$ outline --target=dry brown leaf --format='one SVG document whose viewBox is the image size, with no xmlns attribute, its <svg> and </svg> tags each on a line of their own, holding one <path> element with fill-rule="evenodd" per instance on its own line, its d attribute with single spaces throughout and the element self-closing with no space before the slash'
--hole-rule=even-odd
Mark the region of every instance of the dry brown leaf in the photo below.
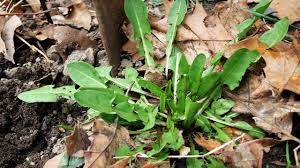
<svg viewBox="0 0 300 168">
<path fill-rule="evenodd" d="M 122 46 L 122 50 L 125 51 L 132 56 L 132 61 L 135 62 L 136 62 L 143 59 L 138 53 L 138 46 L 137 46 L 138 44 L 134 41 L 129 40 Z"/>
<path fill-rule="evenodd" d="M 68 136 L 66 140 L 66 147 L 67 155 L 70 156 L 77 152 L 77 151 L 81 150 L 85 150 L 89 147 L 91 143 L 89 139 L 88 140 L 88 135 L 86 133 L 81 127 L 79 124 L 75 126 L 75 129 L 72 135 Z"/>
<path fill-rule="evenodd" d="M 116 162 L 116 163 L 108 167 L 111 168 L 126 168 L 127 165 L 130 159 L 130 157 L 126 158 L 125 158 Z"/>
<path fill-rule="evenodd" d="M 225 127 L 222 129 L 234 138 L 241 136 L 243 134 L 245 134 L 241 140 L 238 142 L 243 143 L 254 139 L 248 134 L 247 134 L 236 128 L 230 127 Z"/>
<path fill-rule="evenodd" d="M 163 87 L 165 87 L 167 84 L 167 80 L 165 78 L 164 74 L 160 73 L 162 72 L 156 69 L 147 69 L 144 76 L 144 79 L 153 83 L 158 86 Z"/>
<path fill-rule="evenodd" d="M 195 136 L 194 139 L 194 140 L 196 143 L 209 151 L 210 151 L 222 145 L 220 142 L 214 139 L 206 139 L 203 135 L 199 134 Z M 221 151 L 216 152 L 219 153 L 223 151 Z"/>
<path fill-rule="evenodd" d="M 172 0 L 165 0 L 163 1 L 164 7 L 164 12 L 165 16 L 168 16 L 169 11 L 174 1 Z"/>
<path fill-rule="evenodd" d="M 59 168 L 60 166 L 61 159 L 63 158 L 64 154 L 65 153 L 60 153 L 62 154 L 57 155 L 54 157 L 50 159 L 44 164 L 43 168 Z"/>
<path fill-rule="evenodd" d="M 201 53 L 205 55 L 208 60 L 212 54 L 211 55 L 211 51 L 207 45 L 204 41 L 187 41 L 185 42 L 181 42 L 177 44 L 180 49 L 182 49 L 183 52 L 186 57 L 188 63 L 191 64 L 198 54 Z"/>
<path fill-rule="evenodd" d="M 265 138 L 263 139 L 258 139 L 246 142 L 239 145 L 235 148 L 235 151 L 230 154 L 226 160 L 227 163 L 230 164 L 230 167 L 243 168 L 262 168 L 262 166 L 263 156 L 264 152 L 269 152 L 270 148 L 275 145 L 281 142 L 270 138 Z"/>
<path fill-rule="evenodd" d="M 170 168 L 171 166 L 170 167 L 170 162 L 168 161 L 159 161 L 155 162 L 147 162 L 140 168 Z"/>
<path fill-rule="evenodd" d="M 14 59 L 14 55 L 15 51 L 14 41 L 13 36 L 14 38 L 14 33 L 16 29 L 17 28 L 22 25 L 22 22 L 19 17 L 14 15 L 5 23 L 2 34 L 2 38 L 5 44 L 6 49 L 5 58 L 13 63 L 15 63 Z"/>
<path fill-rule="evenodd" d="M 177 41 L 184 41 L 195 40 L 199 40 L 199 39 L 194 33 L 183 26 L 179 26 L 177 31 L 176 40 Z M 152 28 L 157 30 L 158 31 L 165 33 L 168 31 L 168 27 L 167 18 L 164 18 L 158 21 L 154 21 L 151 19 L 150 18 L 150 23 Z"/>
<path fill-rule="evenodd" d="M 276 11 L 279 18 L 282 18 L 287 16 L 289 19 L 289 23 L 293 23 L 297 21 L 300 21 L 300 1 L 298 0 L 273 0 L 270 6 L 274 11 Z"/>
<path fill-rule="evenodd" d="M 116 126 L 109 126 L 103 122 L 96 120 L 94 125 L 93 132 L 94 130 L 94 135 L 92 135 L 92 140 L 93 138 L 92 144 L 89 148 L 85 153 L 84 155 L 85 159 L 85 168 L 105 168 L 114 163 L 115 163 L 113 156 L 118 148 L 123 145 L 126 144 L 130 145 L 131 144 L 130 137 L 128 131 L 123 127 L 121 127 L 116 130 Z"/>
<path fill-rule="evenodd" d="M 31 7 L 34 12 L 39 12 L 41 9 L 41 5 L 39 0 L 26 0 L 27 2 Z"/>
<path fill-rule="evenodd" d="M 284 90 L 289 90 L 298 94 L 300 94 L 300 64 L 299 66 L 300 60 L 300 56 L 299 58 L 300 52 L 299 43 L 294 41 L 294 45 L 283 42 L 279 43 L 272 48 L 268 50 L 265 44 L 260 43 L 257 36 L 250 38 L 246 39 L 236 44 L 230 46 L 226 49 L 225 56 L 227 58 L 236 50 L 240 48 L 247 48 L 251 50 L 258 50 L 261 54 L 266 63 L 264 70 L 266 77 L 266 82 L 262 84 L 267 84 L 268 87 L 274 87 L 280 94 Z M 261 85 L 261 87 L 266 87 L 265 85 Z"/>
<path fill-rule="evenodd" d="M 232 110 L 236 112 L 250 114 L 254 116 L 253 118 L 257 126 L 261 128 L 270 133 L 278 134 L 276 135 L 284 140 L 293 140 L 300 143 L 300 140 L 295 137 L 291 135 L 293 122 L 293 112 L 300 111 L 293 107 L 268 97 L 263 99 L 253 100 L 250 102 L 244 101 L 238 97 L 235 100 L 235 106 Z"/>
<path fill-rule="evenodd" d="M 233 36 L 236 37 L 238 34 L 239 33 L 236 27 L 239 24 L 245 20 L 251 17 L 251 14 L 250 14 L 244 10 L 241 9 L 243 8 L 247 9 L 249 8 L 245 0 L 233 1 L 231 0 L 229 1 L 217 3 L 213 10 L 214 12 L 214 14 L 212 18 L 213 19 L 217 16 L 220 20 L 222 24 L 227 31 L 229 33 Z M 210 18 L 206 19 L 209 20 L 209 19 Z M 212 20 L 213 23 L 214 20 Z"/>
<path fill-rule="evenodd" d="M 89 30 L 91 27 L 92 17 L 88 9 L 88 8 L 85 3 L 81 0 L 72 0 L 73 4 L 71 7 L 71 11 L 72 11 L 70 15 L 66 20 L 66 22 L 71 24 L 79 28 L 83 28 L 87 30 Z"/>
<path fill-rule="evenodd" d="M 194 12 L 186 16 L 184 21 L 184 25 L 188 26 L 190 30 L 195 33 L 200 40 L 213 40 L 217 41 L 232 40 L 233 36 L 227 32 L 227 31 L 222 24 L 219 18 L 215 16 L 211 15 L 209 16 L 203 7 L 202 4 L 197 3 L 194 8 Z"/>
<path fill-rule="evenodd" d="M 93 40 L 90 39 L 87 35 L 88 32 L 85 30 L 80 30 L 66 26 L 49 25 L 43 28 L 37 29 L 31 32 L 26 33 L 29 34 L 27 35 L 42 41 L 49 39 L 56 40 L 57 45 L 56 50 L 61 53 L 60 54 L 60 55 L 64 55 L 64 50 L 67 45 L 72 44 L 77 44 L 74 46 L 76 46 L 75 50 L 85 50 L 89 48 L 96 48 L 97 46 L 97 42 Z"/>
</svg>

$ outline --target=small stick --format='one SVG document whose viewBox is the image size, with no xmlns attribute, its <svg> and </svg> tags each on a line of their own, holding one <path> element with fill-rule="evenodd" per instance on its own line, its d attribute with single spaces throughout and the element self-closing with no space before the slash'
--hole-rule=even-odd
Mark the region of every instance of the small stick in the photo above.
<svg viewBox="0 0 300 168">
<path fill-rule="evenodd" d="M 10 6 L 13 0 L 10 0 L 8 5 L 7 6 L 5 11 L 8 12 Z"/>
<path fill-rule="evenodd" d="M 125 96 L 129 96 L 128 95 L 135 83 L 135 80 L 129 87 L 126 92 Z"/>
<path fill-rule="evenodd" d="M 0 16 L 4 16 L 19 15 L 34 15 L 43 14 L 52 10 L 48 10 L 46 11 L 42 11 L 34 13 L 0 13 Z"/>
<path fill-rule="evenodd" d="M 48 10 L 45 0 L 40 0 L 41 6 L 43 10 L 43 11 L 47 11 Z M 49 12 L 46 12 L 45 14 L 46 18 L 49 23 L 53 24 L 53 22 L 51 16 Z"/>
<path fill-rule="evenodd" d="M 0 3 L 0 8 L 3 4 L 4 6 L 4 3 L 8 0 L 4 0 L 4 1 Z"/>
<path fill-rule="evenodd" d="M 11 13 L 15 7 L 17 7 L 21 2 L 22 4 L 23 0 L 21 0 L 19 1 L 10 8 L 8 13 Z"/>
<path fill-rule="evenodd" d="M 44 53 L 35 46 L 30 44 L 24 39 L 18 35 L 16 35 L 19 39 L 32 49 L 33 51 L 37 51 L 39 53 L 43 56 L 45 57 L 43 58 L 45 58 L 47 62 L 51 62 L 50 61 L 46 54 Z"/>
<path fill-rule="evenodd" d="M 245 133 L 243 133 L 243 134 L 236 138 L 221 145 L 222 146 L 217 147 L 209 152 L 203 155 L 188 155 L 184 156 L 176 155 L 169 155 L 168 158 L 179 158 L 177 159 L 186 158 L 203 158 L 214 153 L 218 151 L 235 142 L 245 136 Z M 152 158 L 144 154 L 138 153 L 136 156 L 136 157 L 141 158 Z M 126 158 L 131 156 L 121 156 L 119 157 L 114 157 L 114 159 L 121 159 Z"/>
<path fill-rule="evenodd" d="M 299 168 L 299 160 L 298 155 L 298 151 L 300 147 L 300 145 L 298 146 L 294 149 L 293 150 L 295 160 L 297 168 L 298 166 Z"/>
</svg>

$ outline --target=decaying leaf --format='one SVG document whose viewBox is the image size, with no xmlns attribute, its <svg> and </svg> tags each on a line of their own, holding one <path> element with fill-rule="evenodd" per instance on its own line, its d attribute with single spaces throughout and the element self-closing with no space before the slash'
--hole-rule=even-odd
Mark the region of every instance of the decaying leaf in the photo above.
<svg viewBox="0 0 300 168">
<path fill-rule="evenodd" d="M 216 17 L 212 16 L 209 16 L 214 18 L 212 18 L 207 19 L 208 15 L 202 5 L 197 3 L 192 14 L 187 15 L 184 21 L 184 24 L 190 28 L 200 39 L 201 40 L 214 40 L 218 41 L 227 40 L 231 40 L 234 38 L 227 31 L 221 23 L 220 19 Z"/>
<path fill-rule="evenodd" d="M 125 144 L 129 145 L 131 144 L 130 139 L 130 137 L 128 131 L 123 127 L 117 128 L 116 130 L 116 126 L 109 126 L 106 124 L 98 120 L 95 120 L 94 129 L 94 133 L 92 136 L 93 139 L 92 144 L 89 148 L 85 153 L 84 155 L 85 159 L 85 168 L 105 168 L 115 163 L 115 160 L 112 158 L 115 153 L 116 150 L 121 146 Z"/>
<path fill-rule="evenodd" d="M 89 147 L 91 143 L 89 139 L 88 140 L 88 135 L 86 133 L 81 127 L 80 125 L 76 125 L 74 132 L 68 137 L 67 137 L 66 141 L 66 145 L 67 155 L 70 156 L 77 152 L 77 151 L 81 150 L 85 150 Z"/>
<path fill-rule="evenodd" d="M 270 148 L 275 145 L 279 143 L 279 141 L 269 138 L 266 138 L 262 139 L 258 139 L 246 142 L 239 145 L 235 148 L 234 152 L 231 153 L 226 160 L 227 163 L 230 164 L 230 167 L 245 168 L 262 168 L 262 166 L 263 156 L 264 152 L 269 152 Z"/>
<path fill-rule="evenodd" d="M 240 100 L 236 100 L 236 106 L 231 110 L 241 113 L 245 113 L 250 114 L 254 116 L 253 118 L 257 126 L 262 128 L 266 131 L 270 133 L 274 133 L 279 137 L 284 140 L 293 140 L 299 142 L 300 142 L 300 140 L 295 137 L 291 134 L 293 122 L 292 118 L 293 114 L 293 112 L 297 112 L 298 110 L 293 107 L 292 107 L 281 102 L 279 102 L 270 98 L 265 98 L 263 99 L 253 100 L 252 102 L 248 102 Z"/>
<path fill-rule="evenodd" d="M 56 40 L 57 46 L 56 48 L 58 52 L 61 52 L 61 55 L 65 55 L 63 53 L 64 49 L 67 45 L 72 43 L 76 44 L 76 49 L 79 49 L 84 50 L 88 48 L 95 48 L 97 43 L 96 41 L 90 39 L 87 35 L 88 32 L 85 30 L 80 30 L 66 26 L 49 25 L 49 26 L 44 27 L 39 29 L 37 29 L 31 32 L 28 32 L 28 35 L 41 41 L 48 39 Z"/>
<path fill-rule="evenodd" d="M 249 8 L 247 4 L 246 4 L 244 0 L 240 0 L 242 1 L 228 1 L 217 3 L 213 10 L 214 12 L 214 17 L 217 16 L 220 18 L 220 21 L 224 27 L 227 31 L 229 33 L 233 36 L 235 37 L 238 35 L 238 31 L 236 27 L 239 24 L 250 17 L 251 15 L 247 12 L 243 10 L 242 9 L 242 8 L 247 9 Z"/>
<path fill-rule="evenodd" d="M 27 2 L 31 7 L 34 12 L 39 12 L 41 8 L 41 5 L 39 0 L 26 0 Z"/>
<path fill-rule="evenodd" d="M 13 63 L 15 63 L 14 59 L 13 55 L 14 56 L 15 51 L 14 40 L 13 40 L 15 29 L 22 25 L 22 22 L 19 17 L 14 15 L 5 23 L 2 34 L 2 37 L 5 44 L 6 49 L 5 58 Z"/>
<path fill-rule="evenodd" d="M 199 40 L 199 39 L 194 33 L 183 26 L 179 26 L 177 31 L 176 40 L 177 41 L 184 41 L 195 40 Z M 167 18 L 164 18 L 158 21 L 152 19 L 150 22 L 152 28 L 161 32 L 166 33 L 168 29 L 168 27 Z"/>
<path fill-rule="evenodd" d="M 144 59 L 138 54 L 138 43 L 137 43 L 134 41 L 129 40 L 122 46 L 122 50 L 128 52 L 128 55 L 129 53 L 132 57 L 133 62 L 135 62 L 139 60 L 140 60 Z"/>
<path fill-rule="evenodd" d="M 111 168 L 126 168 L 127 165 L 130 159 L 130 157 L 126 158 L 125 158 L 116 162 L 116 163 L 108 167 Z"/>
<path fill-rule="evenodd" d="M 147 162 L 140 168 L 170 168 L 171 166 L 170 167 L 170 162 L 168 161 L 158 161 L 154 162 Z"/>
<path fill-rule="evenodd" d="M 84 28 L 84 29 L 88 30 L 91 28 L 91 24 L 92 18 L 88 8 L 82 0 L 72 0 L 73 2 L 71 7 L 72 11 L 69 17 L 66 19 L 67 23 L 69 22 L 73 25 L 80 28 Z"/>
<path fill-rule="evenodd" d="M 199 145 L 205 149 L 209 151 L 210 151 L 222 145 L 218 140 L 214 139 L 206 139 L 203 135 L 199 134 L 196 137 L 195 135 L 194 141 Z M 222 151 L 217 152 L 219 153 Z"/>
<path fill-rule="evenodd" d="M 293 23 L 297 21 L 300 21 L 300 1 L 298 0 L 284 0 L 286 1 L 278 0 L 273 0 L 271 4 L 271 8 L 275 11 L 276 11 L 279 18 L 282 18 L 287 16 L 289 19 L 289 23 Z"/>
</svg>

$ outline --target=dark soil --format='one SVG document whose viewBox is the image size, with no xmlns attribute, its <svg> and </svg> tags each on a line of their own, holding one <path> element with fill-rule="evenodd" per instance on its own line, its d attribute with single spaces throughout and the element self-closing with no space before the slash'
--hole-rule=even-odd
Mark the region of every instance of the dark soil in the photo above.
<svg viewBox="0 0 300 168">
<path fill-rule="evenodd" d="M 83 110 L 76 105 L 66 102 L 61 101 L 57 103 L 42 103 L 28 104 L 21 101 L 16 97 L 18 93 L 40 85 L 60 83 L 59 84 L 69 83 L 69 80 L 63 79 L 55 79 L 56 83 L 53 83 L 53 79 L 51 74 L 55 74 L 55 70 L 51 69 L 51 65 L 42 62 L 39 55 L 31 52 L 29 48 L 24 47 L 19 51 L 17 51 L 15 55 L 16 61 L 15 65 L 7 61 L 0 55 L 0 143 L 0 168 L 25 167 L 42 167 L 44 162 L 55 155 L 52 151 L 55 144 L 67 135 L 67 132 L 59 131 L 58 124 L 66 124 L 73 125 L 79 116 L 83 116 Z"/>
</svg>

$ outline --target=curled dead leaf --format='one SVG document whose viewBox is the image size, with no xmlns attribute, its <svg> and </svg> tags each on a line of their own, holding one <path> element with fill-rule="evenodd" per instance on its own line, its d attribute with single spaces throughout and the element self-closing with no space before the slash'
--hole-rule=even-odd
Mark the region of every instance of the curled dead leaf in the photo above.
<svg viewBox="0 0 300 168">
<path fill-rule="evenodd" d="M 22 22 L 19 17 L 14 15 L 15 16 L 10 17 L 10 19 L 5 23 L 2 34 L 2 38 L 5 44 L 6 50 L 5 54 L 5 58 L 13 63 L 15 63 L 14 58 L 15 48 L 14 43 L 14 39 L 13 39 L 15 32 L 16 28 L 17 28 L 22 25 Z"/>
</svg>

